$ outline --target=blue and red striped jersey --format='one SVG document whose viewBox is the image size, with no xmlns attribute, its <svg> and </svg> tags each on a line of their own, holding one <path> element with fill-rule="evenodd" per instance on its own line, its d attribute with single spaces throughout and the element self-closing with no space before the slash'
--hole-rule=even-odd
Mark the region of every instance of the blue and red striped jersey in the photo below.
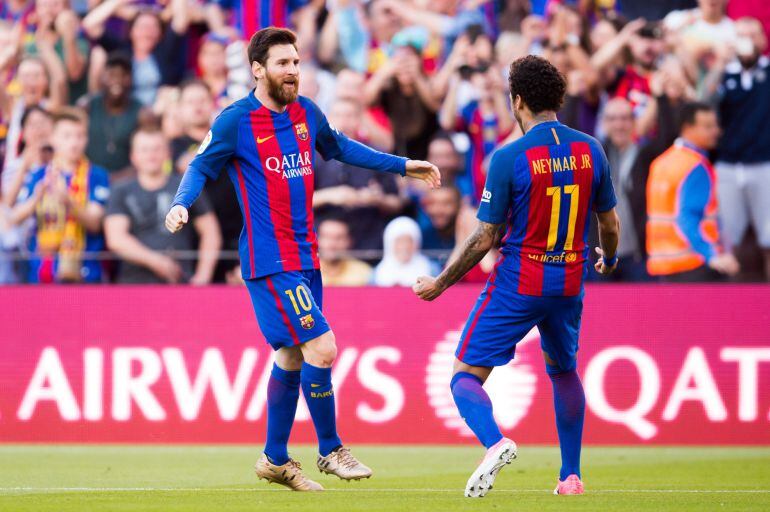
<svg viewBox="0 0 770 512">
<path fill-rule="evenodd" d="M 477 216 L 483 223 L 508 224 L 500 256 L 489 283 L 521 294 L 536 296 L 573 296 L 581 294 L 584 275 L 587 268 L 589 247 L 586 243 L 590 211 L 606 212 L 616 205 L 608 162 L 600 143 L 594 138 L 555 121 L 537 124 L 521 138 L 497 150 L 491 158 L 490 167 Z"/>
<path fill-rule="evenodd" d="M 483 166 L 485 158 L 493 151 L 496 146 L 510 134 L 510 130 L 501 131 L 499 127 L 499 121 L 496 115 L 487 118 L 481 114 L 478 101 L 474 100 L 464 107 L 458 115 L 456 126 L 456 131 L 466 131 L 470 139 L 470 147 L 466 155 L 466 171 L 468 175 L 470 184 L 470 193 L 475 205 L 480 201 L 485 179 Z"/>
<path fill-rule="evenodd" d="M 243 279 L 253 279 L 284 271 L 319 269 L 316 234 L 314 229 L 312 202 L 314 190 L 315 157 L 316 151 L 326 160 L 333 158 L 355 166 L 405 175 L 406 159 L 377 151 L 348 138 L 332 127 L 318 107 L 308 98 L 300 97 L 280 113 L 272 111 L 261 104 L 252 91 L 249 95 L 226 108 L 216 119 L 185 174 L 173 203 L 188 208 L 199 194 L 207 178 L 214 180 L 224 167 L 234 185 L 244 221 L 239 243 Z"/>
</svg>

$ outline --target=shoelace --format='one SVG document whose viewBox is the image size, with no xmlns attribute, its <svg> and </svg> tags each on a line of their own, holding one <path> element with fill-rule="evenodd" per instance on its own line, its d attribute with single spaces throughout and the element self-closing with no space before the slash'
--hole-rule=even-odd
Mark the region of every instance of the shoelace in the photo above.
<svg viewBox="0 0 770 512">
<path fill-rule="evenodd" d="M 336 451 L 336 457 L 339 464 L 349 469 L 358 465 L 358 461 L 354 458 L 348 448 L 343 447 Z"/>
<path fill-rule="evenodd" d="M 289 481 L 293 480 L 297 478 L 299 482 L 306 482 L 306 477 L 302 471 L 301 464 L 297 461 L 291 458 L 288 463 L 289 467 L 293 469 L 292 476 L 288 479 Z"/>
</svg>

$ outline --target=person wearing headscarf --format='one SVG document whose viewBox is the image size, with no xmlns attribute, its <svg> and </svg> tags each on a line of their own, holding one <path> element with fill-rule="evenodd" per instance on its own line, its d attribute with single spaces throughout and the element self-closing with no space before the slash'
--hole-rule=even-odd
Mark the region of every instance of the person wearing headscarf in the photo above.
<svg viewBox="0 0 770 512">
<path fill-rule="evenodd" d="M 384 258 L 375 268 L 374 283 L 379 286 L 412 286 L 420 275 L 435 275 L 434 269 L 429 259 L 420 252 L 422 241 L 421 233 L 418 225 L 413 219 L 401 216 L 388 223 L 384 232 Z"/>
</svg>

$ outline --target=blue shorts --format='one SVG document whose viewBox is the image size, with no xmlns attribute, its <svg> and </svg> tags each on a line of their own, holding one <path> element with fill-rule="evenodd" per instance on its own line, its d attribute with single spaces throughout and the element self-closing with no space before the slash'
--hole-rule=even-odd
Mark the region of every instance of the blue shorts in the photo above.
<svg viewBox="0 0 770 512">
<path fill-rule="evenodd" d="M 492 367 L 505 365 L 514 357 L 516 345 L 534 326 L 538 327 L 541 337 L 541 348 L 559 367 L 560 371 L 569 371 L 575 368 L 582 309 L 582 294 L 570 297 L 544 297 L 524 295 L 488 285 L 480 296 L 470 315 L 463 332 L 455 355 L 461 361 L 472 366 Z"/>
<path fill-rule="evenodd" d="M 260 329 L 268 342 L 275 350 L 285 347 L 295 346 L 318 337 L 331 329 L 322 313 L 323 294 L 321 274 L 319 270 L 284 272 L 245 281 L 250 295 Z"/>
</svg>

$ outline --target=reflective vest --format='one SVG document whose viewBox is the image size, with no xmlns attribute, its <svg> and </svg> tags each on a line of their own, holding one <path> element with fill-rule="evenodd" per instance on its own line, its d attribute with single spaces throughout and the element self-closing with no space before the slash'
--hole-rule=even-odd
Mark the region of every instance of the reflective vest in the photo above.
<svg viewBox="0 0 770 512">
<path fill-rule="evenodd" d="M 696 150 L 678 142 L 651 163 L 647 187 L 647 209 L 648 219 L 646 228 L 648 257 L 647 268 L 650 275 L 669 275 L 693 270 L 707 263 L 703 254 L 694 250 L 686 234 L 680 215 L 685 199 L 682 188 L 690 173 L 701 165 L 706 169 L 710 185 L 707 191 L 696 191 L 709 197 L 686 198 L 707 204 L 705 208 L 695 221 L 697 225 L 697 231 L 706 243 L 711 245 L 716 253 L 718 240 L 717 203 L 714 171 L 708 159 Z"/>
</svg>

